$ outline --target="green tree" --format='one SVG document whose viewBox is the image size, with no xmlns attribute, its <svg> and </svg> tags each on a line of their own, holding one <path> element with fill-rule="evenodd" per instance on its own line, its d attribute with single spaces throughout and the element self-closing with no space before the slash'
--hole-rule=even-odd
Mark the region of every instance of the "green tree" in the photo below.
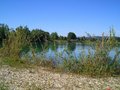
<svg viewBox="0 0 120 90">
<path fill-rule="evenodd" d="M 20 26 L 16 28 L 16 31 L 12 30 L 10 31 L 8 35 L 8 39 L 5 40 L 3 44 L 3 52 L 4 54 L 3 55 L 11 57 L 15 59 L 16 60 L 18 60 L 20 58 L 21 52 L 22 51 L 24 47 L 28 45 L 29 47 L 30 43 L 30 32 L 28 28 L 27 27 L 27 26 L 24 27 Z"/>
<path fill-rule="evenodd" d="M 52 34 L 51 32 L 51 39 L 54 40 L 58 39 L 59 38 L 57 32 L 53 32 Z"/>
<path fill-rule="evenodd" d="M 31 33 L 31 38 L 33 43 L 34 42 L 38 43 L 43 42 L 47 40 L 49 40 L 49 35 L 50 37 L 49 33 L 44 31 L 40 29 L 33 29 Z"/>
<path fill-rule="evenodd" d="M 0 24 L 0 44 L 2 44 L 3 40 L 7 38 L 8 37 L 9 29 L 8 25 L 2 24 Z"/>
<path fill-rule="evenodd" d="M 44 30 L 44 41 L 48 41 L 50 39 L 50 35 L 49 32 L 45 32 Z"/>
<path fill-rule="evenodd" d="M 69 40 L 76 39 L 76 37 L 75 33 L 71 32 L 69 32 L 67 37 L 68 39 Z"/>
<path fill-rule="evenodd" d="M 62 40 L 66 40 L 66 37 L 64 36 L 59 36 L 59 39 Z"/>
</svg>

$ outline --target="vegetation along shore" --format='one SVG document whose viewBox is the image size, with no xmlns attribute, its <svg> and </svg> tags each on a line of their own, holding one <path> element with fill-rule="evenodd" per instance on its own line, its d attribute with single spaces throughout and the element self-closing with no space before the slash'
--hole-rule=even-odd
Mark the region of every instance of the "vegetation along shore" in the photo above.
<svg viewBox="0 0 120 90">
<path fill-rule="evenodd" d="M 107 88 L 111 90 L 120 90 L 119 82 L 120 82 L 120 47 L 119 45 L 120 41 L 120 37 L 115 37 L 115 33 L 113 28 L 110 28 L 110 31 L 109 36 L 105 36 L 104 32 L 103 34 L 102 32 L 102 36 L 91 36 L 88 32 L 87 34 L 86 32 L 87 36 L 77 37 L 75 33 L 73 32 L 69 32 L 67 36 L 61 36 L 57 34 L 57 32 L 50 33 L 45 31 L 41 29 L 35 29 L 31 30 L 26 26 L 20 26 L 15 29 L 12 29 L 7 26 L 9 25 L 4 24 L 0 24 L 0 90 L 102 90 L 106 90 Z"/>
</svg>

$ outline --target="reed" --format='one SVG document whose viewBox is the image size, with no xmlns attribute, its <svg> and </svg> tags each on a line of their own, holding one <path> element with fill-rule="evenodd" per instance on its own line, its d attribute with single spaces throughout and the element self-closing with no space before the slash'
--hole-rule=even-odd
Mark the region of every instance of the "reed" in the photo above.
<svg viewBox="0 0 120 90">
<path fill-rule="evenodd" d="M 43 52 L 40 57 L 37 57 L 36 52 L 34 47 L 33 49 L 33 43 L 30 41 L 24 38 L 25 39 L 21 39 L 22 36 L 20 36 L 14 32 L 10 32 L 8 35 L 8 38 L 3 42 L 3 46 L 4 47 L 0 48 L 0 55 L 5 65 L 5 63 L 11 66 L 17 66 L 24 67 L 28 65 L 28 66 L 34 64 L 38 66 L 45 66 L 53 68 L 51 69 L 56 68 L 62 70 L 66 72 L 70 72 L 80 74 L 92 76 L 100 76 L 98 77 L 105 76 L 111 76 L 120 75 L 120 60 L 119 56 L 120 52 L 116 48 L 116 55 L 112 59 L 109 55 L 110 50 L 115 46 L 119 45 L 118 44 L 117 39 L 116 41 L 114 32 L 113 28 L 110 32 L 110 36 L 108 37 L 104 37 L 104 32 L 102 35 L 102 40 L 98 40 L 95 44 L 95 46 L 94 55 L 91 50 L 88 49 L 88 55 L 86 55 L 84 49 L 82 52 L 79 58 L 73 57 L 70 51 L 64 50 L 69 58 L 65 58 L 61 55 L 63 55 L 63 52 L 59 54 L 56 53 L 56 57 L 55 55 L 56 60 L 58 59 L 56 58 L 61 58 L 62 60 L 62 66 L 60 62 L 56 63 L 58 61 L 55 61 L 51 58 L 48 61 L 45 57 L 45 52 L 47 48 L 46 48 L 47 46 L 41 44 L 42 50 Z M 32 52 L 31 59 L 32 61 L 30 62 L 29 56 L 24 59 L 25 60 L 21 59 L 22 50 L 23 50 L 26 45 L 31 52 Z M 37 47 L 37 44 L 35 44 L 35 47 Z"/>
</svg>

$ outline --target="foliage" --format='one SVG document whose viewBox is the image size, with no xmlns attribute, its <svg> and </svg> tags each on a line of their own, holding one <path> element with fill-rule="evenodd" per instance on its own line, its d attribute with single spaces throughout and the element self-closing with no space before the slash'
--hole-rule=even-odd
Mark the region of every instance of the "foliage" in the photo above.
<svg viewBox="0 0 120 90">
<path fill-rule="evenodd" d="M 71 32 L 69 32 L 67 37 L 68 39 L 69 40 L 76 39 L 76 37 L 75 33 Z"/>
<path fill-rule="evenodd" d="M 49 33 L 44 31 L 40 29 L 33 29 L 31 32 L 31 41 L 34 43 L 38 43 L 43 42 L 49 40 Z"/>
<path fill-rule="evenodd" d="M 29 61 L 25 60 L 20 60 L 22 59 L 16 60 L 12 57 L 13 58 L 9 57 L 4 57 L 6 58 L 1 58 L 0 63 L 0 65 L 8 65 L 12 67 L 14 67 L 19 69 L 20 67 L 20 69 L 23 68 L 30 68 L 32 66 L 33 68 L 33 66 Z"/>
<path fill-rule="evenodd" d="M 71 57 L 67 60 L 65 59 L 63 63 L 63 68 L 68 71 L 80 74 L 83 74 L 93 76 L 98 76 L 100 77 L 105 76 L 109 76 L 120 75 L 120 61 L 118 55 L 119 57 L 120 51 L 117 51 L 116 54 L 113 59 L 109 56 L 109 53 L 110 51 L 113 47 L 113 45 L 117 45 L 117 41 L 116 41 L 114 36 L 113 34 L 113 32 L 110 33 L 113 35 L 113 36 L 110 36 L 109 39 L 104 37 L 104 35 L 103 33 L 102 40 L 103 41 L 98 41 L 95 46 L 95 52 L 93 55 L 92 53 L 89 49 L 88 51 L 88 55 L 85 55 L 84 50 L 81 54 L 80 58 L 77 59 L 73 57 Z M 112 40 L 115 40 L 113 43 Z M 70 56 L 69 54 L 68 56 Z"/>
<path fill-rule="evenodd" d="M 7 38 L 8 37 L 9 29 L 8 25 L 2 24 L 0 24 L 0 44 L 2 44 L 3 40 Z"/>
<path fill-rule="evenodd" d="M 52 35 L 50 36 L 52 40 L 57 40 L 59 37 L 57 33 L 58 32 L 54 32 L 50 34 Z"/>
<path fill-rule="evenodd" d="M 20 26 L 16 28 L 15 38 L 17 39 L 15 39 L 18 44 L 19 42 L 20 47 L 22 47 L 29 44 L 30 36 L 30 32 L 28 27 L 26 26 L 24 27 Z"/>
<path fill-rule="evenodd" d="M 1 56 L 4 57 L 12 57 L 17 60 L 18 59 L 21 57 L 21 52 L 23 48 L 24 47 L 31 44 L 29 42 L 30 34 L 29 30 L 25 27 L 24 28 L 22 27 L 18 27 L 17 29 L 16 27 L 16 32 L 14 31 L 10 31 L 8 35 L 8 38 L 4 40 L 3 45 L 3 46 L 0 51 Z"/>
<path fill-rule="evenodd" d="M 43 57 L 45 56 L 44 52 L 49 49 L 47 48 L 46 48 L 49 44 L 49 43 L 45 45 L 45 44 L 42 45 L 41 43 L 46 41 L 50 39 L 54 40 L 58 39 L 58 36 L 56 32 L 55 32 L 50 35 L 49 34 L 49 33 L 44 31 L 40 29 L 33 29 L 31 32 L 27 27 L 27 26 L 24 27 L 20 26 L 16 28 L 16 30 L 9 31 L 9 30 L 8 26 L 4 25 L 3 24 L 0 28 L 1 32 L 0 30 L 1 41 L 3 44 L 3 45 L 0 49 L 0 56 L 5 64 L 12 66 L 20 66 L 20 67 L 29 65 L 30 62 L 34 63 L 39 66 L 46 66 L 54 68 L 56 67 L 56 61 L 52 59 L 48 60 L 47 60 Z M 103 32 L 102 37 L 103 38 L 96 40 L 96 42 L 94 44 L 95 49 L 94 50 L 94 54 L 92 54 L 92 51 L 88 50 L 88 55 L 85 55 L 84 51 L 82 52 L 80 57 L 78 58 L 72 56 L 71 51 L 75 49 L 75 43 L 70 43 L 67 44 L 67 49 L 66 53 L 68 58 L 64 58 L 61 56 L 63 62 L 61 66 L 58 65 L 57 68 L 61 68 L 66 71 L 71 72 L 93 76 L 107 76 L 120 75 L 120 61 L 119 56 L 120 52 L 117 48 L 116 51 L 116 55 L 112 59 L 109 55 L 109 53 L 113 47 L 118 45 L 118 42 L 115 37 L 115 33 L 113 28 L 111 28 L 110 31 L 110 36 L 106 37 L 105 37 Z M 26 47 L 27 45 L 28 47 L 28 51 L 31 50 L 31 58 L 26 58 L 26 60 L 25 61 L 21 59 L 22 50 Z M 39 43 L 39 46 L 40 44 L 43 51 L 44 51 L 40 57 L 37 57 L 36 51 L 34 47 L 33 49 L 33 44 L 37 45 Z M 68 40 L 71 40 L 76 39 L 76 35 L 73 32 L 69 32 L 68 35 Z M 51 45 L 51 50 L 54 50 L 58 48 L 58 45 L 53 43 L 55 45 Z M 86 40 L 86 38 L 82 36 L 82 40 Z M 60 58 L 57 55 L 56 53 L 56 58 Z M 88 40 L 90 44 L 92 42 Z M 65 53 L 63 53 L 59 55 L 63 55 Z M 73 46 L 71 48 L 70 44 Z M 61 37 L 62 39 L 64 38 L 62 37 Z"/>
</svg>

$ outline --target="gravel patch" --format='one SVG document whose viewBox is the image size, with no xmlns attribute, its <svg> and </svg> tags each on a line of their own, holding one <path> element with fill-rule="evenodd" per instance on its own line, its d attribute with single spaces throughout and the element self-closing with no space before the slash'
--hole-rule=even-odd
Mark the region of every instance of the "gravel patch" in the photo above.
<svg viewBox="0 0 120 90">
<path fill-rule="evenodd" d="M 46 68 L 40 67 L 32 69 L 16 69 L 12 67 L 5 65 L 0 68 L 0 82 L 4 82 L 5 84 L 9 86 L 9 90 L 107 90 L 107 88 L 110 88 L 110 90 L 120 90 L 120 77 L 116 77 L 100 78 L 94 78 L 86 77 L 78 75 L 69 74 L 61 73 L 57 73 L 46 70 L 44 69 Z"/>
</svg>

